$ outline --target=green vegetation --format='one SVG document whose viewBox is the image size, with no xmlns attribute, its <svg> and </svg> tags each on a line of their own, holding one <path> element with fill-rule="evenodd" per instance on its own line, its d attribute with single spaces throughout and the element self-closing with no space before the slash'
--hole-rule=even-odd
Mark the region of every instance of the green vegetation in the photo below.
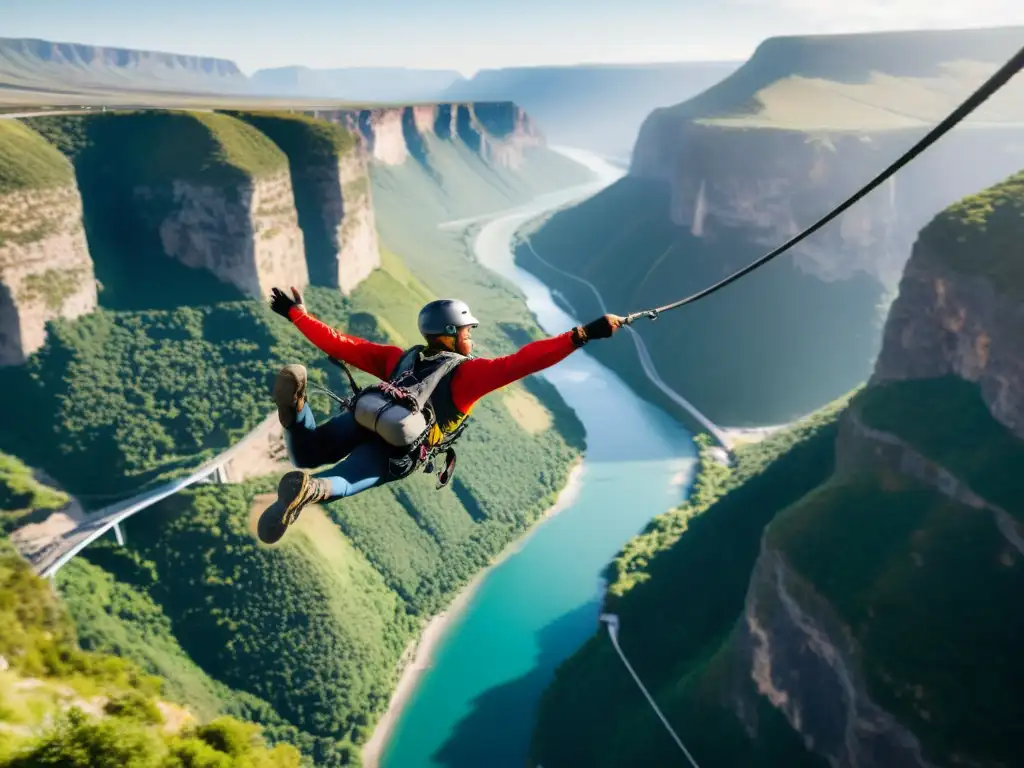
<svg viewBox="0 0 1024 768">
<path fill-rule="evenodd" d="M 878 478 L 861 476 L 846 484 L 830 483 L 783 514 L 769 529 L 767 545 L 783 552 L 788 562 L 830 603 L 851 631 L 872 698 L 921 739 L 927 758 L 937 764 L 948 763 L 952 753 L 985 765 L 1011 765 L 1019 753 L 1017 730 L 1024 713 L 1017 687 L 1024 679 L 1024 667 L 1018 651 L 1024 621 L 1011 609 L 1024 585 L 1021 554 L 997 527 L 992 515 L 950 499 L 937 490 L 906 481 L 898 489 Z M 971 696 L 963 695 L 968 679 Z"/>
<path fill-rule="evenodd" d="M 293 167 L 301 167 L 337 158 L 350 152 L 356 145 L 356 138 L 350 131 L 336 124 L 299 114 L 264 112 L 228 112 L 227 114 L 251 125 L 271 139 L 288 157 Z"/>
<path fill-rule="evenodd" d="M 845 398 L 789 429 L 777 432 L 760 443 L 738 447 L 734 467 L 729 471 L 711 462 L 704 450 L 694 497 L 680 508 L 655 519 L 641 535 L 628 544 L 610 567 L 607 608 L 621 616 L 621 644 L 640 675 L 701 764 L 772 766 L 816 766 L 771 707 L 757 714 L 765 728 L 756 744 L 744 736 L 741 724 L 715 695 L 705 700 L 696 687 L 703 674 L 715 672 L 715 656 L 723 652 L 743 606 L 751 570 L 759 553 L 763 530 L 778 514 L 828 478 L 834 467 L 834 443 Z M 667 737 L 604 637 L 596 636 L 559 668 L 543 699 L 531 757 L 536 765 L 669 765 L 677 748 Z"/>
<path fill-rule="evenodd" d="M 238 183 L 284 169 L 288 163 L 285 155 L 272 141 L 251 125 L 227 115 L 201 112 L 138 111 L 66 116 L 26 118 L 25 122 L 74 159 L 81 173 L 80 162 L 109 162 L 115 155 L 124 172 L 131 172 L 136 182 L 146 184 L 168 183 L 173 179 L 213 185 Z"/>
<path fill-rule="evenodd" d="M 15 120 L 2 120 L 0 124 L 0 196 L 19 191 L 45 188 L 69 184 L 74 181 L 73 169 L 65 159 L 35 133 Z M 4 241 L 0 231 L 0 245 Z"/>
<path fill-rule="evenodd" d="M 56 768 L 300 768 L 300 755 L 294 748 L 282 744 L 268 751 L 255 727 L 237 721 L 225 719 L 172 735 L 161 734 L 153 723 L 138 722 L 137 716 L 115 716 L 98 721 L 88 718 L 80 709 L 73 709 L 66 714 L 62 714 L 53 728 L 26 748 L 16 751 L 0 763 L 4 768 L 41 768 L 45 766 Z"/>
<path fill-rule="evenodd" d="M 736 461 L 734 467 L 726 467 L 718 463 L 710 453 L 714 443 L 708 435 L 702 434 L 695 439 L 699 448 L 699 469 L 688 499 L 679 507 L 654 518 L 642 533 L 632 539 L 609 565 L 607 573 L 608 583 L 606 599 L 609 609 L 615 609 L 617 602 L 635 586 L 651 577 L 647 567 L 661 554 L 672 548 L 688 528 L 691 520 L 703 514 L 723 496 L 766 471 L 767 466 L 797 445 L 821 433 L 831 436 L 834 431 L 825 428 L 833 424 L 850 399 L 848 395 L 808 418 L 758 443 L 739 446 L 736 450 Z"/>
<path fill-rule="evenodd" d="M 101 311 L 72 322 L 55 321 L 45 347 L 29 361 L 19 391 L 24 403 L 32 403 L 52 437 L 46 445 L 32 439 L 31 426 L 9 410 L 9 423 L 4 425 L 5 448 L 49 470 L 75 494 L 110 496 L 131 491 L 182 472 L 223 449 L 253 428 L 268 413 L 268 389 L 281 360 L 308 360 L 312 355 L 308 343 L 268 309 L 253 302 L 232 302 L 205 307 L 136 313 Z M 308 292 L 308 302 L 329 321 L 343 323 L 346 303 L 336 294 L 315 289 Z M 322 385 L 328 383 L 326 361 L 317 355 L 311 376 Z"/>
<path fill-rule="evenodd" d="M 917 247 L 938 263 L 961 274 L 982 276 L 987 279 L 995 291 L 1014 301 L 1024 300 L 1024 265 L 1019 257 L 1019 247 L 1024 207 L 1024 170 L 979 193 L 963 199 L 940 213 L 921 231 Z"/>
<path fill-rule="evenodd" d="M 128 640 L 118 651 L 147 665 L 165 667 L 180 696 L 201 698 L 213 710 L 261 715 L 257 702 L 266 702 L 274 711 L 334 749 L 334 764 L 346 764 L 353 745 L 365 739 L 369 716 L 388 702 L 394 665 L 415 628 L 398 596 L 387 588 L 382 577 L 320 512 L 308 509 L 293 533 L 278 547 L 264 547 L 253 537 L 251 513 L 256 495 L 275 486 L 270 480 L 250 485 L 206 488 L 177 495 L 127 526 L 133 550 L 127 554 L 101 547 L 89 557 L 115 578 L 93 566 L 90 574 L 72 573 L 64 590 L 78 595 L 69 599 L 78 620 L 88 628 L 93 642 L 106 647 Z M 89 600 L 82 592 L 98 584 L 108 590 Z M 121 611 L 115 623 L 104 616 L 108 609 Z M 206 674 L 217 676 L 214 685 Z"/>
<path fill-rule="evenodd" d="M 48 514 L 65 506 L 69 500 L 67 494 L 57 490 L 36 479 L 31 469 L 15 456 L 0 452 L 0 536 L 5 534 L 42 514 Z"/>
<path fill-rule="evenodd" d="M 1024 442 L 993 418 L 981 395 L 978 385 L 952 375 L 936 379 L 893 382 L 867 389 L 856 401 L 861 417 L 867 426 L 895 434 L 911 445 L 924 456 L 953 473 L 976 493 L 1024 521 L 1024 509 L 1019 501 L 1024 497 L 1024 478 L 1020 470 L 1024 463 Z"/>
<path fill-rule="evenodd" d="M 0 673 L 0 765 L 4 768 L 34 768 L 38 766 L 60 766 L 64 768 L 200 768 L 283 768 L 299 766 L 299 752 L 285 745 L 268 751 L 257 728 L 225 717 L 201 726 L 168 724 L 156 702 L 163 681 L 145 674 L 129 660 L 80 650 L 69 616 L 45 581 L 35 576 L 6 540 L 0 540 L 0 623 L 5 628 L 0 637 L 0 653 L 9 668 Z M 180 712 L 186 722 L 189 714 Z"/>
<path fill-rule="evenodd" d="M 82 268 L 76 269 L 49 269 L 41 273 L 30 274 L 24 279 L 22 300 L 37 300 L 41 298 L 48 309 L 57 313 L 62 307 L 65 301 L 80 289 L 84 280 L 90 279 L 87 269 Z"/>
</svg>

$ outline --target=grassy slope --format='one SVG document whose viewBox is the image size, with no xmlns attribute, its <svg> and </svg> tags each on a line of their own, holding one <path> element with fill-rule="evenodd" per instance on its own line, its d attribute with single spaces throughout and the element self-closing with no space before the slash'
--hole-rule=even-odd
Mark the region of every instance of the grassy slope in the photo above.
<svg viewBox="0 0 1024 768">
<path fill-rule="evenodd" d="M 2 120 L 0 124 L 0 196 L 19 190 L 50 187 L 71 183 L 74 179 L 73 169 L 64 157 L 32 131 L 15 120 Z"/>
<path fill-rule="evenodd" d="M 1020 48 L 1021 27 L 1007 27 L 991 29 L 878 33 L 770 38 L 761 44 L 746 65 L 691 100 L 658 111 L 668 116 L 732 127 L 799 130 L 862 131 L 891 130 L 932 124 L 946 115 Z M 1010 86 L 978 109 L 976 119 L 988 122 L 1020 122 L 1024 117 L 1020 107 L 1017 83 Z"/>
<path fill-rule="evenodd" d="M 120 158 L 132 158 L 131 169 L 140 183 L 178 179 L 211 184 L 238 182 L 284 169 L 287 165 L 287 157 L 270 139 L 252 126 L 228 115 L 202 112 L 176 112 L 143 111 L 139 112 L 110 112 L 97 115 L 24 118 L 24 122 L 68 154 L 77 157 L 94 151 L 108 158 L 115 146 Z"/>
<path fill-rule="evenodd" d="M 268 752 L 251 727 L 226 718 L 198 728 L 186 725 L 184 732 L 161 734 L 164 717 L 156 706 L 164 681 L 144 674 L 134 663 L 106 655 L 79 650 L 75 630 L 66 611 L 45 581 L 35 577 L 6 541 L 0 540 L 0 623 L 5 628 L 0 638 L 0 652 L 10 667 L 0 674 L 0 767 L 17 768 L 44 765 L 77 767 L 127 765 L 140 768 L 175 765 L 216 765 L 225 768 L 298 768 L 299 753 L 286 745 Z M 60 713 L 65 706 L 73 709 L 68 715 Z M 186 762 L 189 755 L 202 762 Z"/>
<path fill-rule="evenodd" d="M 968 197 L 939 214 L 921 232 L 918 247 L 925 248 L 942 265 L 958 273 L 983 277 L 999 292 L 1014 300 L 1024 299 L 1024 263 L 1020 257 L 1020 242 L 1021 220 L 1024 215 L 1024 170 L 976 195 Z"/>
<path fill-rule="evenodd" d="M 276 143 L 286 154 L 293 165 L 303 165 L 324 159 L 344 155 L 356 146 L 356 138 L 352 133 L 338 125 L 306 116 L 286 113 L 262 112 L 238 112 L 230 114 L 252 125 Z"/>
<path fill-rule="evenodd" d="M 31 469 L 15 456 L 0 452 L 0 535 L 8 533 L 15 528 L 39 517 L 59 509 L 68 503 L 69 497 L 64 493 L 54 489 L 37 479 Z"/>
</svg>

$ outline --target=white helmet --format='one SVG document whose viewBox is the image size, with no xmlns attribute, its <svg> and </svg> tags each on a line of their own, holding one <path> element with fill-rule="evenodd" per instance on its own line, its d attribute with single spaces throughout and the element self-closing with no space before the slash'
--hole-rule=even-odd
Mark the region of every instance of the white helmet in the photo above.
<svg viewBox="0 0 1024 768">
<path fill-rule="evenodd" d="M 418 328 L 423 337 L 449 335 L 455 335 L 460 327 L 469 326 L 475 327 L 479 325 L 479 321 L 473 316 L 467 304 L 459 300 L 451 299 L 439 299 L 426 304 L 421 310 L 418 317 Z"/>
</svg>

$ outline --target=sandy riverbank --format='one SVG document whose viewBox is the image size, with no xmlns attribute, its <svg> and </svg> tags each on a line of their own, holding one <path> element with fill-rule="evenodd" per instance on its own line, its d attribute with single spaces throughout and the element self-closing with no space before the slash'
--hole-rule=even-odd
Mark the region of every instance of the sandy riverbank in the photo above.
<svg viewBox="0 0 1024 768">
<path fill-rule="evenodd" d="M 726 436 L 730 444 L 730 448 L 734 448 L 739 445 L 759 442 L 774 433 L 793 425 L 791 424 L 778 425 L 763 427 L 741 428 L 735 428 L 725 427 L 720 429 Z"/>
<path fill-rule="evenodd" d="M 362 764 L 364 768 L 378 768 L 383 749 L 398 719 L 427 669 L 431 666 L 435 651 L 453 622 L 464 611 L 481 583 L 491 571 L 509 557 L 518 552 L 543 522 L 569 507 L 576 499 L 582 486 L 584 467 L 582 460 L 577 460 L 570 470 L 566 483 L 555 502 L 523 536 L 511 543 L 485 568 L 478 573 L 459 593 L 447 609 L 434 617 L 427 623 L 417 642 L 407 650 L 402 660 L 412 659 L 403 669 L 397 686 L 391 698 L 387 711 L 378 723 L 371 737 L 362 747 Z"/>
</svg>

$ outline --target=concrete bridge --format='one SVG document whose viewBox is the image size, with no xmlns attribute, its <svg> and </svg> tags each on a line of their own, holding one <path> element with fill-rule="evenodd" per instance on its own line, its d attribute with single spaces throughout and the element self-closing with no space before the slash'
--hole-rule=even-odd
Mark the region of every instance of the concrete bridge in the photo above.
<svg viewBox="0 0 1024 768">
<path fill-rule="evenodd" d="M 89 545 L 112 530 L 119 545 L 125 544 L 121 522 L 194 484 L 235 482 L 262 473 L 247 466 L 253 450 L 267 449 L 266 457 L 282 451 L 281 430 L 275 410 L 247 435 L 217 456 L 200 465 L 186 475 L 134 496 L 103 508 L 71 517 L 58 511 L 45 522 L 25 526 L 13 532 L 9 539 L 31 565 L 37 574 L 46 578 L 53 578 L 59 570 Z M 80 509 L 80 505 L 75 501 L 72 505 Z"/>
</svg>

